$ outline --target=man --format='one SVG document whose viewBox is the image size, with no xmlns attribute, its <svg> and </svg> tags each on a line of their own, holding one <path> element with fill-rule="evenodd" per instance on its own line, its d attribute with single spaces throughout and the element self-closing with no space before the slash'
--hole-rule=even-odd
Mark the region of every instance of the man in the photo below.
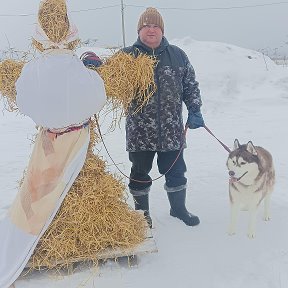
<svg viewBox="0 0 288 288">
<path fill-rule="evenodd" d="M 181 49 L 174 45 L 170 45 L 164 35 L 164 22 L 157 9 L 149 7 L 140 17 L 138 24 L 138 39 L 132 46 L 122 49 L 127 53 L 131 53 L 136 56 L 141 52 L 155 57 L 159 61 L 154 71 L 157 90 L 143 109 L 137 113 L 133 113 L 137 103 L 132 104 L 126 120 L 126 146 L 132 166 L 130 176 L 129 189 L 134 198 L 136 210 L 143 210 L 148 224 L 152 228 L 152 222 L 149 211 L 149 193 L 152 182 L 149 173 L 156 153 L 159 172 L 165 175 L 166 182 L 164 186 L 171 206 L 170 215 L 179 218 L 187 225 L 194 226 L 200 223 L 199 218 L 187 211 L 185 204 L 187 180 L 184 175 L 186 168 L 183 156 L 184 132 L 182 112 L 183 101 L 188 109 L 187 125 L 191 130 L 205 125 L 200 110 L 202 103 L 198 83 L 195 79 L 195 74 L 187 56 Z"/>
</svg>

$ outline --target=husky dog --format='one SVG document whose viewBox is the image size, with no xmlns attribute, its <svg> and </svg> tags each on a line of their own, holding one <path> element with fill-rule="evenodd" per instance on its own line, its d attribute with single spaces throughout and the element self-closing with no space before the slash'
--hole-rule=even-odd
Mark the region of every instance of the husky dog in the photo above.
<svg viewBox="0 0 288 288">
<path fill-rule="evenodd" d="M 270 220 L 270 213 L 269 208 L 271 192 L 272 192 L 275 181 L 275 175 L 272 158 L 271 154 L 262 147 L 254 146 L 251 141 L 241 146 L 236 138 L 234 144 L 234 150 L 230 152 L 226 164 L 229 171 L 230 180 L 229 183 L 229 193 L 231 208 L 231 216 L 229 230 L 229 234 L 231 235 L 235 234 L 238 215 L 240 209 L 249 211 L 249 215 L 248 238 L 255 238 L 256 212 L 262 200 L 264 201 L 264 215 L 263 219 L 266 221 Z"/>
</svg>

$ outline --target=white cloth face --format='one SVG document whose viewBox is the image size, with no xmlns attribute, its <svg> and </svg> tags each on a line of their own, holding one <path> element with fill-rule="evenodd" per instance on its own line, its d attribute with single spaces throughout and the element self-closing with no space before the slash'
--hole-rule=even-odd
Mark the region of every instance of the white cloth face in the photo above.
<svg viewBox="0 0 288 288">
<path fill-rule="evenodd" d="M 97 72 L 86 68 L 80 59 L 69 50 L 49 50 L 45 53 L 29 62 L 23 67 L 22 72 L 16 83 L 16 92 L 17 90 L 16 102 L 20 112 L 32 118 L 35 123 L 40 126 L 50 128 L 62 128 L 81 123 L 99 111 L 105 103 L 106 97 L 104 82 Z"/>
</svg>

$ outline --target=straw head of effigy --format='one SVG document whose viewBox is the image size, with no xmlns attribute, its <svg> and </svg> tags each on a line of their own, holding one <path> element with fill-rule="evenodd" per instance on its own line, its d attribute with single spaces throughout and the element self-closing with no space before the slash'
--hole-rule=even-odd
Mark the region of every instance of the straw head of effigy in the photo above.
<svg viewBox="0 0 288 288">
<path fill-rule="evenodd" d="M 38 20 L 42 28 L 49 39 L 54 42 L 58 43 L 64 40 L 67 36 L 69 29 L 69 20 L 67 14 L 67 8 L 65 0 L 44 0 L 40 5 L 38 13 Z"/>
<path fill-rule="evenodd" d="M 38 15 L 38 21 L 41 27 L 45 33 L 49 40 L 55 43 L 60 43 L 66 39 L 69 33 L 70 23 L 67 9 L 66 0 L 43 0 L 40 4 Z M 66 48 L 72 50 L 76 48 L 80 41 L 79 39 L 74 40 L 68 43 Z M 35 39 L 33 39 L 33 44 L 37 50 L 43 51 L 44 49 L 42 44 Z"/>
</svg>

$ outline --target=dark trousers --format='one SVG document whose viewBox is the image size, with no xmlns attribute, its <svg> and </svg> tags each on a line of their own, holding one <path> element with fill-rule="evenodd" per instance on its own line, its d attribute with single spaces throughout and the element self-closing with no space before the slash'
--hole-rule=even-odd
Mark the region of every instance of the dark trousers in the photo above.
<svg viewBox="0 0 288 288">
<path fill-rule="evenodd" d="M 139 191 L 144 190 L 149 191 L 149 188 L 152 184 L 151 178 L 149 174 L 152 168 L 154 156 L 157 154 L 157 161 L 158 169 L 160 174 L 165 174 L 165 181 L 166 179 L 165 187 L 171 188 L 181 186 L 186 186 L 187 180 L 184 175 L 186 171 L 186 165 L 183 156 L 183 150 L 182 150 L 177 160 L 174 164 L 170 170 L 169 169 L 177 157 L 180 151 L 171 151 L 167 152 L 151 151 L 129 152 L 129 159 L 132 163 L 130 178 L 137 180 L 146 181 L 142 183 L 130 180 L 129 185 L 130 190 L 135 191 Z"/>
</svg>

